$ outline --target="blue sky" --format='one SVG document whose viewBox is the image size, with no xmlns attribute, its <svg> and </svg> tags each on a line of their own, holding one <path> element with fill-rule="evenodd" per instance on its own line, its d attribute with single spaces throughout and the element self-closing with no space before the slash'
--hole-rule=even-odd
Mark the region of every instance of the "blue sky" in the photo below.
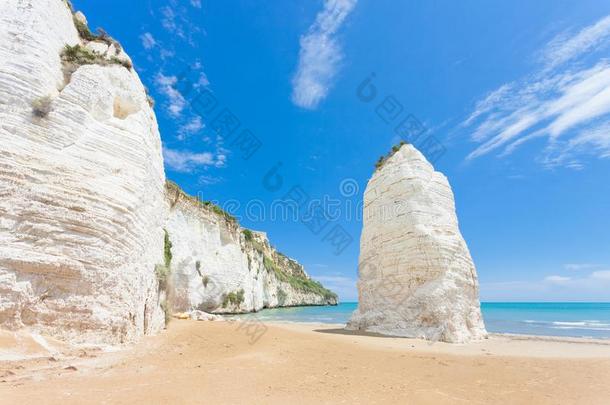
<svg viewBox="0 0 610 405">
<path fill-rule="evenodd" d="M 163 141 L 167 175 L 190 193 L 218 203 L 240 218 L 243 226 L 266 231 L 278 249 L 302 262 L 310 274 L 338 292 L 343 300 L 355 300 L 360 227 L 357 211 L 375 160 L 400 139 L 393 129 L 405 117 L 414 117 L 426 131 L 415 144 L 435 157 L 435 167 L 447 175 L 454 190 L 460 225 L 479 272 L 482 300 L 610 301 L 610 59 L 610 4 L 606 1 L 409 1 L 373 0 L 277 1 L 77 1 L 73 4 L 87 15 L 91 28 L 102 27 L 123 44 L 156 101 L 155 108 Z M 302 222 L 270 218 L 271 203 L 298 190 L 314 200 L 327 198 L 339 206 L 342 214 L 314 232 Z M 211 94 L 218 103 L 211 114 L 195 108 L 178 79 L 184 71 L 197 94 Z M 224 109 L 241 124 L 234 134 L 217 133 L 214 118 Z M 371 102 L 358 96 L 358 87 L 369 77 L 377 95 Z M 338 254 L 332 238 L 340 230 L 354 240 Z M 440 157 L 418 142 L 431 139 L 445 151 Z M 245 138 L 261 143 L 259 149 L 244 148 Z M 258 206 L 265 206 L 265 216 L 252 214 Z"/>
</svg>

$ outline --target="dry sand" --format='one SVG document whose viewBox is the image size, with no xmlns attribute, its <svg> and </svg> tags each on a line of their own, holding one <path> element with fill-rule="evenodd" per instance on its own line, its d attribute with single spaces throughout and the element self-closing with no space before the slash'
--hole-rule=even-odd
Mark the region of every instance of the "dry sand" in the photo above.
<svg viewBox="0 0 610 405">
<path fill-rule="evenodd" d="M 57 341 L 44 348 L 39 340 L 0 334 L 0 403 L 12 404 L 75 403 L 149 404 L 164 403 L 187 404 L 243 403 L 252 404 L 290 403 L 365 403 L 436 404 L 449 403 L 610 404 L 610 344 L 598 341 L 558 341 L 494 336 L 482 342 L 466 345 L 431 344 L 419 340 L 356 335 L 328 325 L 267 324 L 265 333 L 254 343 L 258 331 L 239 322 L 215 322 L 173 321 L 168 329 L 160 335 L 146 338 L 137 345 L 114 352 L 60 347 L 52 357 L 47 351 L 57 347 Z M 29 356 L 27 360 L 17 360 L 14 353 L 17 346 L 20 357 Z"/>
</svg>

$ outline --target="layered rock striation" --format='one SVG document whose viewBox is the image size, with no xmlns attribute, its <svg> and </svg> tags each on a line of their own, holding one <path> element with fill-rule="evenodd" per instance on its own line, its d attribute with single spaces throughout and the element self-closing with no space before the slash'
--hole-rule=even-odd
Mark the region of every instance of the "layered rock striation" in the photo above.
<svg viewBox="0 0 610 405">
<path fill-rule="evenodd" d="M 283 306 L 326 305 L 337 305 L 336 295 L 308 276 L 300 264 L 282 254 L 270 245 L 265 233 L 244 229 L 230 216 L 211 203 L 206 203 L 186 194 L 173 183 L 168 182 L 167 189 L 168 219 L 166 227 L 171 245 L 172 256 L 170 277 L 172 294 L 170 298 L 172 310 L 183 312 L 198 310 L 213 313 L 238 313 Z"/>
<path fill-rule="evenodd" d="M 78 34 L 73 14 L 61 0 L 4 0 L 0 5 L 0 325 L 12 328 L 28 327 L 71 340 L 94 342 L 125 342 L 163 327 L 163 313 L 160 307 L 154 265 L 162 259 L 162 233 L 164 218 L 164 176 L 160 139 L 154 114 L 148 103 L 144 87 L 134 71 L 120 63 L 69 63 L 64 57 L 66 47 L 94 47 Z M 99 53 L 99 59 L 111 60 Z"/>
<path fill-rule="evenodd" d="M 11 329 L 25 328 L 75 342 L 100 343 L 130 342 L 164 327 L 175 299 L 177 309 L 200 309 L 216 312 L 240 312 L 281 305 L 334 303 L 334 295 L 310 280 L 298 264 L 272 249 L 263 234 L 255 233 L 248 239 L 240 227 L 220 213 L 196 205 L 174 193 L 167 196 L 159 132 L 150 100 L 131 62 L 118 43 L 105 34 L 95 35 L 89 31 L 83 14 L 74 14 L 63 0 L 3 0 L 0 9 L 0 327 Z M 203 276 L 181 275 L 188 268 Z"/>
<path fill-rule="evenodd" d="M 435 170 L 420 152 L 409 144 L 394 148 L 394 154 L 381 163 L 368 183 L 364 196 L 364 207 L 358 282 L 359 304 L 349 323 L 347 328 L 398 336 L 413 337 L 450 342 L 463 342 L 484 337 L 486 334 L 480 310 L 477 275 L 469 250 L 459 230 L 452 190 L 445 176 Z"/>
</svg>

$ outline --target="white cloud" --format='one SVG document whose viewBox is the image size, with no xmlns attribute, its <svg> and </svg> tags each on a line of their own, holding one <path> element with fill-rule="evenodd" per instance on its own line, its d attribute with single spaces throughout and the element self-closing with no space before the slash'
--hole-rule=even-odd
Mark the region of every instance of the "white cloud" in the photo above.
<svg viewBox="0 0 610 405">
<path fill-rule="evenodd" d="M 610 16 L 607 16 L 594 24 L 583 29 L 576 35 L 572 37 L 566 34 L 560 35 L 553 39 L 547 46 L 542 53 L 542 58 L 548 69 L 566 62 L 594 49 L 600 45 L 604 45 L 610 37 Z"/>
<path fill-rule="evenodd" d="M 200 116 L 193 116 L 188 122 L 180 127 L 178 131 L 178 139 L 183 140 L 190 135 L 196 134 L 200 131 L 206 127 L 202 120 Z"/>
<path fill-rule="evenodd" d="M 482 300 L 489 301 L 516 301 L 606 301 L 610 300 L 610 270 L 602 270 L 578 277 L 568 277 L 560 275 L 553 275 L 546 277 L 542 280 L 524 281 L 493 282 L 489 283 L 482 282 L 480 286 Z"/>
<path fill-rule="evenodd" d="M 564 267 L 567 270 L 573 270 L 577 271 L 582 270 L 588 270 L 601 267 L 597 264 L 583 263 L 571 263 L 569 264 L 565 264 Z"/>
<path fill-rule="evenodd" d="M 170 5 L 160 8 L 161 18 L 161 25 L 166 31 L 177 37 L 187 42 L 192 46 L 196 45 L 193 39 L 194 34 L 197 34 L 201 32 L 201 28 L 189 18 L 192 14 L 192 9 L 175 0 L 170 0 Z M 195 6 L 201 2 L 199 1 L 192 1 L 191 5 Z"/>
<path fill-rule="evenodd" d="M 183 150 L 176 150 L 163 147 L 163 155 L 165 164 L 171 169 L 177 172 L 190 173 L 198 169 L 208 166 L 216 166 L 217 162 L 213 154 L 209 152 L 195 153 Z"/>
<path fill-rule="evenodd" d="M 590 277 L 597 280 L 610 281 L 610 270 L 605 270 L 603 271 L 599 271 L 593 272 Z"/>
<path fill-rule="evenodd" d="M 472 159 L 500 150 L 500 156 L 506 156 L 528 141 L 538 138 L 545 138 L 547 142 L 539 160 L 546 167 L 562 166 L 578 170 L 584 167 L 579 158 L 585 155 L 592 155 L 599 158 L 610 158 L 610 126 L 607 122 L 610 117 L 610 62 L 600 56 L 592 59 L 594 63 L 585 68 L 580 60 L 572 65 L 566 64 L 582 56 L 590 57 L 592 53 L 599 51 L 605 44 L 604 39 L 610 36 L 610 15 L 572 37 L 552 41 L 543 52 L 544 66 L 537 72 L 523 79 L 502 85 L 476 104 L 474 111 L 462 124 L 466 127 L 474 127 L 470 139 L 480 144 L 467 158 Z"/>
<path fill-rule="evenodd" d="M 141 43 L 142 41 L 142 46 L 147 50 L 152 48 L 157 44 L 155 39 L 152 35 L 151 33 L 147 32 L 141 35 L 140 34 Z"/>
<path fill-rule="evenodd" d="M 171 33 L 175 34 L 181 37 L 184 37 L 184 33 L 182 27 L 178 24 L 177 20 L 177 16 L 175 12 L 171 7 L 168 6 L 161 9 L 162 16 L 161 23 L 164 28 Z"/>
<path fill-rule="evenodd" d="M 201 0 L 191 0 L 190 2 L 193 7 L 200 8 L 202 7 L 202 3 Z"/>
<path fill-rule="evenodd" d="M 216 184 L 224 180 L 220 177 L 215 177 L 207 175 L 203 175 L 198 177 L 198 184 L 202 186 L 206 186 Z"/>
<path fill-rule="evenodd" d="M 560 276 L 556 275 L 552 275 L 554 276 L 549 276 L 545 278 L 545 281 L 553 283 L 559 283 L 557 284 L 565 283 L 571 280 L 571 278 L 569 277 Z"/>
<path fill-rule="evenodd" d="M 160 72 L 155 77 L 155 83 L 157 86 L 159 91 L 168 98 L 168 103 L 166 107 L 167 110 L 170 115 L 175 118 L 180 116 L 186 106 L 186 101 L 182 94 L 175 87 L 177 80 L 177 76 L 166 76 Z"/>
<path fill-rule="evenodd" d="M 300 38 L 300 45 L 299 60 L 297 70 L 292 80 L 293 89 L 292 100 L 296 105 L 304 108 L 313 109 L 326 97 L 338 70 L 343 57 L 342 51 L 335 34 L 354 7 L 357 0 L 325 0 L 323 9 L 317 14 L 315 22 L 310 26 L 307 33 Z"/>
<path fill-rule="evenodd" d="M 207 87 L 210 83 L 204 71 L 200 72 L 200 73 L 198 81 L 195 83 L 194 87 L 198 88 L 203 87 Z"/>
</svg>

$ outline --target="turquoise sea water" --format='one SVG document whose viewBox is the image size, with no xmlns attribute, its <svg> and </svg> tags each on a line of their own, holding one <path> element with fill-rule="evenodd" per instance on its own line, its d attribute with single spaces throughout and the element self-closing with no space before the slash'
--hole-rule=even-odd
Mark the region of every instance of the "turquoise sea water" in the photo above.
<svg viewBox="0 0 610 405">
<path fill-rule="evenodd" d="M 582 337 L 610 339 L 610 303 L 482 303 L 482 310 L 488 332 L 573 337 Z M 318 323 L 334 323 L 343 324 L 347 322 L 351 314 L 357 308 L 357 303 L 342 303 L 337 306 L 331 307 L 301 307 L 264 310 L 258 313 L 241 316 L 250 317 L 254 316 L 263 321 L 313 322 Z"/>
</svg>

